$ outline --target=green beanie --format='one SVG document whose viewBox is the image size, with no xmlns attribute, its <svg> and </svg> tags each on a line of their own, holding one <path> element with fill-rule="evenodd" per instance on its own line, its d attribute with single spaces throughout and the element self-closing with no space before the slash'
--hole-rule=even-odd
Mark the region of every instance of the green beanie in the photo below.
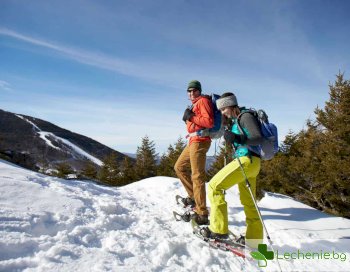
<svg viewBox="0 0 350 272">
<path fill-rule="evenodd" d="M 187 90 L 191 88 L 194 88 L 200 91 L 201 92 L 202 92 L 201 85 L 201 83 L 197 80 L 193 80 L 189 82 Z"/>
</svg>

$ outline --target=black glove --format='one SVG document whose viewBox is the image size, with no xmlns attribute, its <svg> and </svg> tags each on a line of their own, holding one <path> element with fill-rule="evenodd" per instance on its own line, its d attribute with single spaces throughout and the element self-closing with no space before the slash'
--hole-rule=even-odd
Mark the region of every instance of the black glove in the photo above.
<svg viewBox="0 0 350 272">
<path fill-rule="evenodd" d="M 233 143 L 235 139 L 235 134 L 232 132 L 228 130 L 225 130 L 224 133 L 224 137 L 225 141 L 229 144 L 233 144 Z"/>
<path fill-rule="evenodd" d="M 195 115 L 189 108 L 187 108 L 184 113 L 182 120 L 185 122 L 189 120 L 191 117 Z"/>
</svg>

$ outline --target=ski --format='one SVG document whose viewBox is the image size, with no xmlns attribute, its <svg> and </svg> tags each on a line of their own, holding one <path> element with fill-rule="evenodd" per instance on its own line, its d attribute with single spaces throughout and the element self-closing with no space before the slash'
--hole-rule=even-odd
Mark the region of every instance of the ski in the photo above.
<svg viewBox="0 0 350 272">
<path fill-rule="evenodd" d="M 212 248 L 219 249 L 225 251 L 229 251 L 237 256 L 242 258 L 246 258 L 246 254 L 245 253 L 246 249 L 244 245 L 235 242 L 235 237 L 236 237 L 231 231 L 230 234 L 231 238 L 227 239 L 210 239 L 202 236 L 200 232 L 201 231 L 201 227 L 193 220 L 191 220 L 191 224 L 193 229 L 193 234 L 194 234 L 199 238 L 210 245 Z"/>
</svg>

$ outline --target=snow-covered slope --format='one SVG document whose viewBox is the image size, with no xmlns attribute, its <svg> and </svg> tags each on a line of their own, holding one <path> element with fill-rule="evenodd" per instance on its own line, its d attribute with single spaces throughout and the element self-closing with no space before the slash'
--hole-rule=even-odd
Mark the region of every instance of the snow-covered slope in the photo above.
<svg viewBox="0 0 350 272">
<path fill-rule="evenodd" d="M 34 124 L 34 123 L 23 116 L 18 114 L 16 114 L 16 116 L 32 125 L 34 130 L 39 134 L 41 139 L 49 146 L 56 149 L 60 149 L 60 147 L 55 146 L 52 142 L 52 141 L 59 142 L 64 146 L 65 151 L 73 152 L 79 156 L 87 159 L 100 166 L 102 166 L 103 162 L 97 158 L 89 154 L 85 151 L 76 145 L 65 139 L 57 136 L 54 133 L 42 131 L 38 126 Z"/>
<path fill-rule="evenodd" d="M 82 181 L 70 181 L 49 177 L 23 169 L 0 160 L 0 271 L 244 271 L 273 271 L 277 267 L 273 261 L 268 261 L 267 268 L 259 268 L 257 261 L 253 260 L 245 261 L 228 253 L 210 248 L 200 240 L 193 236 L 190 224 L 182 222 L 177 222 L 173 219 L 172 211 L 177 208 L 173 196 L 185 193 L 178 179 L 163 177 L 157 177 L 143 180 L 121 188 L 110 188 Z M 324 252 L 327 250 L 345 253 L 346 260 L 305 260 L 301 262 L 294 260 L 279 260 L 284 271 L 350 271 L 350 263 L 349 244 L 346 239 L 350 237 L 350 220 L 324 214 L 283 195 L 268 194 L 259 203 L 268 229 L 277 249 L 301 250 L 307 245 L 315 245 Z M 227 192 L 227 197 L 230 207 L 229 216 L 230 229 L 235 232 L 244 232 L 245 219 L 236 189 Z"/>
</svg>

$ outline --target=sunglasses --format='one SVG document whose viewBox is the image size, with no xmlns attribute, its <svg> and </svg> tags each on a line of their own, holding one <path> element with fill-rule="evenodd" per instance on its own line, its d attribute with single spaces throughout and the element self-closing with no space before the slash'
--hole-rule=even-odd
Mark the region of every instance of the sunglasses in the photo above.
<svg viewBox="0 0 350 272">
<path fill-rule="evenodd" d="M 198 91 L 197 89 L 188 89 L 187 91 L 188 93 Z"/>
</svg>

